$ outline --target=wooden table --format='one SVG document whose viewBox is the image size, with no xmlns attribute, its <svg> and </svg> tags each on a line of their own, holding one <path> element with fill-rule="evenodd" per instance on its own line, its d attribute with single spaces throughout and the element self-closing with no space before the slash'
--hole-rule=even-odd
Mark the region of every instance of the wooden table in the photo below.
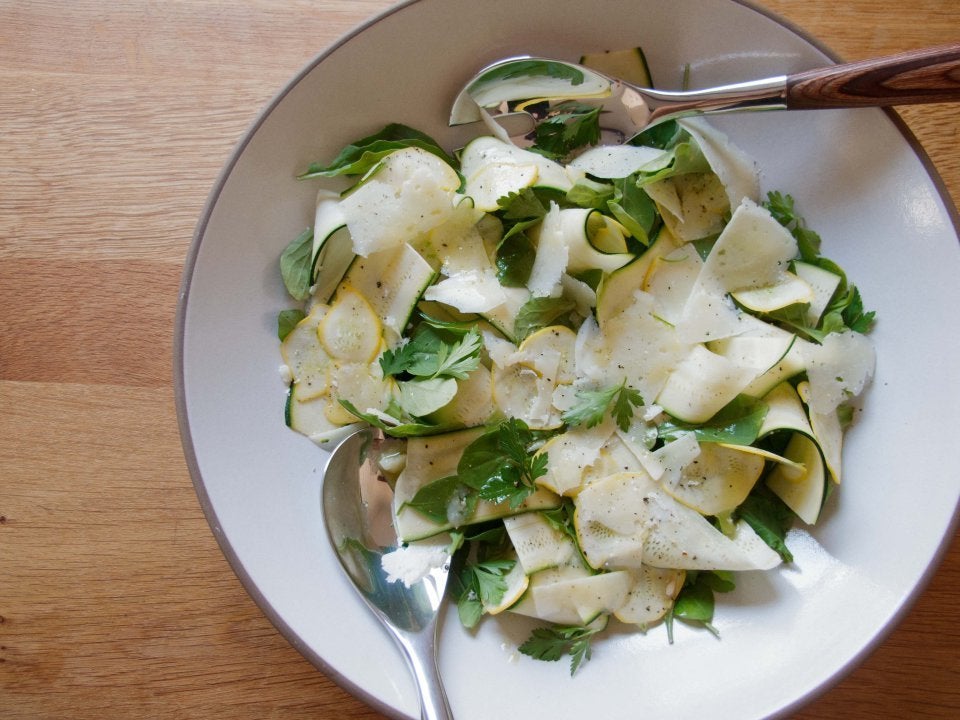
<svg viewBox="0 0 960 720">
<path fill-rule="evenodd" d="M 347 30 L 390 5 L 390 0 L 183 0 L 179 2 L 76 0 L 0 0 L 0 718 L 381 718 L 314 669 L 274 629 L 235 578 L 204 520 L 182 456 L 173 399 L 170 346 L 181 271 L 197 218 L 222 164 L 259 109 L 314 54 Z M 903 623 L 861 667 L 795 717 L 799 719 L 960 717 L 960 545 L 954 542 L 936 576 Z M 942 0 L 766 0 L 760 4 L 779 13 L 848 60 L 959 39 L 960 3 Z M 932 158 L 955 204 L 960 200 L 960 126 L 955 105 L 904 109 L 902 115 Z"/>
</svg>

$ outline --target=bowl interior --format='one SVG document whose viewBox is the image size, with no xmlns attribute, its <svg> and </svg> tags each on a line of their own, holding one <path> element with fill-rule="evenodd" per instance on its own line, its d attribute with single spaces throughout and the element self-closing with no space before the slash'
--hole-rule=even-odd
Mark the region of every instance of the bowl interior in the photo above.
<svg viewBox="0 0 960 720">
<path fill-rule="evenodd" d="M 276 312 L 289 306 L 276 265 L 285 244 L 310 224 L 317 185 L 293 177 L 312 160 L 327 160 L 346 143 L 396 121 L 417 127 L 451 148 L 463 143 L 463 133 L 445 126 L 452 98 L 476 69 L 501 56 L 528 53 L 576 60 L 583 52 L 641 46 L 659 87 L 678 87 L 687 64 L 693 87 L 781 74 L 829 61 L 818 45 L 768 15 L 733 0 L 604 0 L 589 7 L 572 0 L 421 0 L 399 5 L 328 49 L 283 90 L 241 141 L 209 199 L 188 260 L 177 328 L 177 394 L 186 452 L 204 509 L 225 552 L 250 593 L 293 644 L 317 665 L 392 716 L 417 716 L 416 697 L 401 656 L 344 580 L 325 536 L 319 505 L 319 480 L 327 454 L 283 425 L 284 393 L 275 328 Z M 791 535 L 795 564 L 769 574 L 741 576 L 736 592 L 722 599 L 715 621 L 723 640 L 681 626 L 671 647 L 662 628 L 643 634 L 613 632 L 595 647 L 593 660 L 572 680 L 562 666 L 520 658 L 515 650 L 532 625 L 520 619 L 488 620 L 474 636 L 462 630 L 453 611 L 443 621 L 440 657 L 453 709 L 459 718 L 573 715 L 692 717 L 708 712 L 722 717 L 755 718 L 780 712 L 829 683 L 884 634 L 929 573 L 956 515 L 960 478 L 944 453 L 960 420 L 960 381 L 954 371 L 960 337 L 943 323 L 944 309 L 960 306 L 960 246 L 949 208 L 917 149 L 890 114 L 877 110 L 730 115 L 715 122 L 760 163 L 763 189 L 789 191 L 811 227 L 823 235 L 824 253 L 846 268 L 880 319 L 873 335 L 879 356 L 876 377 L 846 443 L 845 480 L 819 525 Z"/>
</svg>

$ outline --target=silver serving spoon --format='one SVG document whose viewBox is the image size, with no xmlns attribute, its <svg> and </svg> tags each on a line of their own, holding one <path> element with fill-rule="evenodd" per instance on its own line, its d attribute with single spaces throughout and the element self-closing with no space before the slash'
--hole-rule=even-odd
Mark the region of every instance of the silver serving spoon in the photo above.
<svg viewBox="0 0 960 720">
<path fill-rule="evenodd" d="M 427 574 L 408 585 L 405 581 L 392 578 L 384 567 L 383 555 L 398 551 L 396 534 L 392 522 L 392 489 L 382 478 L 377 461 L 384 440 L 375 430 L 361 429 L 346 438 L 332 451 L 325 469 L 321 497 L 324 517 L 328 533 L 341 565 L 362 598 L 398 643 L 413 673 L 420 699 L 422 720 L 449 720 L 452 716 L 438 669 L 435 646 L 438 615 L 444 596 L 451 563 L 449 548 L 440 548 L 440 554 L 446 553 Z"/>
<path fill-rule="evenodd" d="M 555 103 L 571 99 L 600 101 L 626 140 L 661 122 L 687 116 L 749 110 L 846 108 L 960 101 L 960 42 L 870 60 L 836 65 L 785 75 L 694 91 L 666 92 L 637 86 L 574 63 L 545 58 L 522 56 L 501 60 L 480 70 L 463 88 L 454 101 L 449 124 L 458 125 L 525 109 L 543 102 Z"/>
</svg>

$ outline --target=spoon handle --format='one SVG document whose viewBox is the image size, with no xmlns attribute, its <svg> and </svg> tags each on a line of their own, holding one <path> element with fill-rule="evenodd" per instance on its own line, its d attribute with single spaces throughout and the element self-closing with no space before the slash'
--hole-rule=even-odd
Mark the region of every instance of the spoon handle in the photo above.
<svg viewBox="0 0 960 720">
<path fill-rule="evenodd" d="M 452 714 L 437 663 L 435 647 L 436 639 L 436 618 L 418 632 L 404 631 L 392 626 L 388 626 L 404 653 L 413 675 L 420 701 L 421 720 L 453 720 Z"/>
<path fill-rule="evenodd" d="M 786 79 L 786 106 L 792 109 L 841 108 L 959 101 L 960 97 L 960 43 L 939 46 L 906 52 L 890 56 L 805 71 L 790 75 Z"/>
</svg>

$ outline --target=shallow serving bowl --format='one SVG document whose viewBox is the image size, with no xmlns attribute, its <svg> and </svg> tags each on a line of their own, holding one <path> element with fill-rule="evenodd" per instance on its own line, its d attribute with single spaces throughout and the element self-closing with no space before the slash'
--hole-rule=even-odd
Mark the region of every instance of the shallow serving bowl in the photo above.
<svg viewBox="0 0 960 720">
<path fill-rule="evenodd" d="M 879 318 L 874 334 L 879 366 L 857 423 L 847 437 L 844 483 L 816 528 L 796 531 L 789 540 L 797 561 L 772 573 L 741 576 L 735 593 L 721 598 L 715 622 L 722 639 L 681 626 L 671 646 L 662 627 L 642 634 L 611 633 L 595 644 L 593 659 L 571 680 L 564 664 L 540 663 L 515 653 L 531 627 L 524 619 L 488 619 L 474 636 L 464 632 L 451 611 L 443 621 L 440 660 L 457 720 L 497 717 L 726 718 L 745 720 L 785 714 L 834 682 L 883 638 L 929 578 L 955 525 L 960 477 L 950 459 L 960 421 L 960 393 L 960 334 L 944 309 L 960 307 L 960 255 L 955 218 L 925 157 L 894 115 L 878 110 L 731 115 L 714 121 L 760 163 L 763 188 L 790 191 L 811 227 L 823 235 L 824 253 L 846 268 Z M 472 72 L 498 57 L 526 53 L 576 60 L 584 52 L 642 46 L 659 87 L 679 87 L 686 64 L 694 87 L 796 71 L 831 61 L 824 49 L 777 19 L 735 0 L 561 0 L 419 0 L 395 6 L 324 52 L 277 95 L 239 144 L 208 199 L 187 263 L 177 323 L 176 390 L 185 449 L 200 499 L 216 537 L 246 588 L 289 641 L 327 674 L 391 717 L 417 715 L 415 691 L 399 653 L 344 580 L 326 538 L 317 497 L 326 453 L 285 427 L 275 314 L 289 305 L 276 268 L 279 252 L 310 223 L 317 185 L 294 178 L 311 160 L 328 160 L 346 143 L 396 121 L 418 127 L 452 148 L 464 138 L 445 127 L 451 100 Z"/>
</svg>

